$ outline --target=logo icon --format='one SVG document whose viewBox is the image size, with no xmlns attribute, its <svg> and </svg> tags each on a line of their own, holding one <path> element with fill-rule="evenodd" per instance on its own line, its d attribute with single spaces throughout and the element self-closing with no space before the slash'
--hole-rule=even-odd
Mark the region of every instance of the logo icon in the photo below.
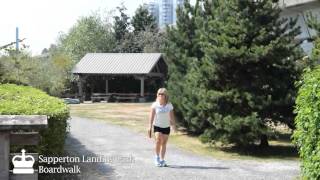
<svg viewBox="0 0 320 180">
<path fill-rule="evenodd" d="M 17 155 L 12 158 L 12 162 L 14 166 L 13 173 L 14 174 L 33 174 L 34 172 L 33 165 L 35 161 L 35 159 L 30 155 L 25 155 L 25 151 L 26 152 L 23 148 L 22 151 L 21 149 L 22 155 Z"/>
</svg>

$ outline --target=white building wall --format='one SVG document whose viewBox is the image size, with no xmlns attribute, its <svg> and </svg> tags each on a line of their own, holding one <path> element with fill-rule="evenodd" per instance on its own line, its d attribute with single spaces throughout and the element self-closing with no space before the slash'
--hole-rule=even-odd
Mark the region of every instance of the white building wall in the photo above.
<svg viewBox="0 0 320 180">
<path fill-rule="evenodd" d="M 311 12 L 315 15 L 317 15 L 320 19 L 320 2 L 313 0 L 284 0 L 287 1 L 286 6 L 282 6 L 283 8 L 282 17 L 289 18 L 298 18 L 297 22 L 297 26 L 301 26 L 301 34 L 296 38 L 301 39 L 305 39 L 310 38 L 316 34 L 314 30 L 310 29 L 307 25 L 307 13 Z M 307 55 L 311 55 L 312 50 L 313 46 L 313 43 L 306 40 L 301 44 L 301 46 L 306 53 Z"/>
<path fill-rule="evenodd" d="M 160 28 L 164 27 L 166 25 L 173 24 L 173 0 L 159 0 L 159 24 Z"/>
<path fill-rule="evenodd" d="M 303 5 L 309 3 L 311 3 L 316 1 L 318 0 L 279 0 L 279 5 L 285 7 L 289 7 Z"/>
<path fill-rule="evenodd" d="M 149 13 L 153 15 L 156 19 L 157 24 L 159 25 L 159 5 L 157 1 L 150 1 L 148 4 L 148 9 Z"/>
</svg>

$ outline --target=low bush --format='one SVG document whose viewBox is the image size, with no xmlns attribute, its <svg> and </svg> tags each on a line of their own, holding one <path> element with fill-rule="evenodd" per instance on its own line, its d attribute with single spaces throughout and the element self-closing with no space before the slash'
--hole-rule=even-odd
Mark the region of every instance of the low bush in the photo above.
<svg viewBox="0 0 320 180">
<path fill-rule="evenodd" d="M 63 153 L 64 144 L 67 133 L 68 126 L 67 121 L 70 116 L 68 107 L 63 101 L 57 98 L 48 95 L 44 92 L 40 90 L 27 86 L 20 86 L 12 84 L 2 84 L 0 87 L 0 115 L 47 115 L 48 119 L 48 128 L 40 131 L 41 139 L 39 146 L 36 147 L 36 151 L 39 153 L 49 155 L 58 155 Z"/>
</svg>

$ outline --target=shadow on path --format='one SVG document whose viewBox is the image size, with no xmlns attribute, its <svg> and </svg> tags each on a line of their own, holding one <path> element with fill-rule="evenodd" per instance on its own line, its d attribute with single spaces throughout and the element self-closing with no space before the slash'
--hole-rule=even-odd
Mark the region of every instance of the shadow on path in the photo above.
<svg viewBox="0 0 320 180">
<path fill-rule="evenodd" d="M 94 162 L 90 163 L 78 162 L 76 163 L 65 163 L 61 165 L 64 167 L 72 167 L 73 165 L 77 165 L 79 166 L 81 170 L 81 174 L 39 174 L 39 180 L 88 180 L 86 179 L 95 180 L 111 180 L 115 179 L 114 169 L 106 163 Z M 79 157 L 82 161 L 82 156 L 91 157 L 97 157 L 100 155 L 95 154 L 87 149 L 79 140 L 75 138 L 70 134 L 68 134 L 65 144 L 65 152 L 64 157 L 68 156 L 71 157 Z"/>
</svg>

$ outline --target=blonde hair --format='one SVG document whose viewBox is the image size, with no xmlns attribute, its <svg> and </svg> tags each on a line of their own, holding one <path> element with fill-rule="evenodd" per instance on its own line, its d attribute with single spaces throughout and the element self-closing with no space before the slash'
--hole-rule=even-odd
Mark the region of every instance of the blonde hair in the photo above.
<svg viewBox="0 0 320 180">
<path fill-rule="evenodd" d="M 159 88 L 157 92 L 156 102 L 158 99 L 158 95 L 159 93 L 163 93 L 165 97 L 165 103 L 166 105 L 169 101 L 169 98 L 167 89 L 165 88 Z"/>
</svg>

